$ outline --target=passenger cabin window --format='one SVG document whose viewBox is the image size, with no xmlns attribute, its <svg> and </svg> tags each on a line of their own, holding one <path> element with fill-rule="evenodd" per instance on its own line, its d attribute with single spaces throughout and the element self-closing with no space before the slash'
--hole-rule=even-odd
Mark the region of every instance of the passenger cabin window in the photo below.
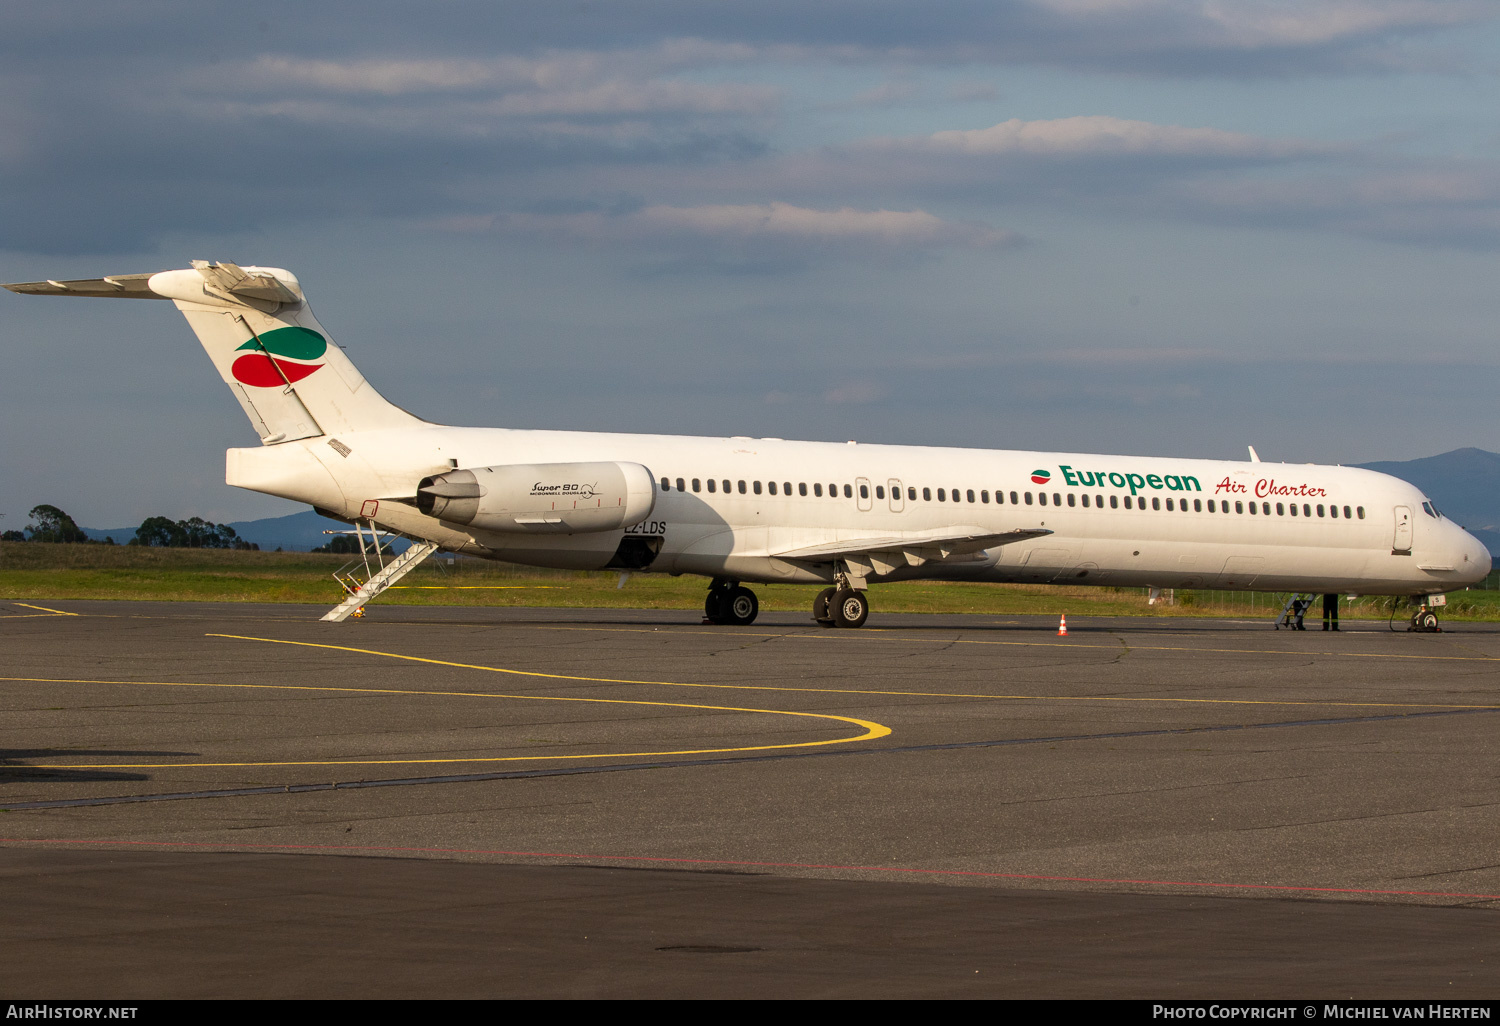
<svg viewBox="0 0 1500 1026">
<path fill-rule="evenodd" d="M 881 485 L 875 485 L 875 495 L 877 499 L 885 499 L 885 488 Z"/>
<path fill-rule="evenodd" d="M 1297 504 L 1289 504 L 1289 509 L 1290 515 L 1294 517 L 1298 515 L 1298 509 Z"/>
<path fill-rule="evenodd" d="M 1345 505 L 1343 508 L 1343 515 L 1345 519 L 1351 519 L 1351 510 L 1349 506 Z"/>
<path fill-rule="evenodd" d="M 917 497 L 917 492 L 915 486 L 908 486 L 908 495 L 909 501 L 915 501 Z"/>
<path fill-rule="evenodd" d="M 670 482 L 667 477 L 663 477 L 660 483 L 662 491 L 670 491 Z"/>
<path fill-rule="evenodd" d="M 799 482 L 798 489 L 799 495 L 805 497 L 808 493 L 808 488 L 806 482 Z"/>
<path fill-rule="evenodd" d="M 1089 508 L 1090 504 L 1090 498 L 1086 493 L 1082 495 L 1082 506 L 1085 508 Z"/>
<path fill-rule="evenodd" d="M 1242 501 L 1235 501 L 1235 513 L 1243 515 L 1244 511 L 1244 505 Z"/>
<path fill-rule="evenodd" d="M 1112 495 L 1110 497 L 1110 508 L 1114 509 L 1118 508 L 1118 496 Z"/>
<path fill-rule="evenodd" d="M 844 491 L 844 498 L 852 498 L 852 487 L 846 483 L 843 487 Z"/>
<path fill-rule="evenodd" d="M 966 498 L 969 503 L 973 503 L 976 501 L 975 496 L 974 490 L 970 489 L 966 491 Z"/>
<path fill-rule="evenodd" d="M 943 488 L 937 488 L 937 499 L 940 503 L 946 501 L 946 490 Z"/>
<path fill-rule="evenodd" d="M 931 501 L 931 497 L 932 499 L 930 488 L 924 487 L 922 490 L 922 497 L 924 501 Z"/>
<path fill-rule="evenodd" d="M 1302 504 L 1303 515 L 1306 517 L 1312 516 L 1310 504 Z"/>
<path fill-rule="evenodd" d="M 1047 505 L 1047 493 L 1038 493 L 1038 504 L 1043 506 Z"/>
<path fill-rule="evenodd" d="M 715 479 L 707 479 L 707 491 L 711 493 L 716 493 L 716 483 Z"/>
<path fill-rule="evenodd" d="M 862 483 L 859 487 L 859 497 L 862 499 L 869 499 L 869 486 Z"/>
<path fill-rule="evenodd" d="M 1033 495 L 1029 491 L 1024 493 L 1025 504 L 1029 505 L 1033 504 Z"/>
<path fill-rule="evenodd" d="M 821 483 L 814 483 L 813 488 L 815 498 L 816 497 L 822 497 L 823 493 L 823 488 Z"/>
<path fill-rule="evenodd" d="M 1068 493 L 1067 500 L 1069 506 L 1072 507 L 1076 505 L 1076 499 L 1074 493 Z"/>
<path fill-rule="evenodd" d="M 783 482 L 783 493 L 789 497 L 792 493 L 792 486 L 790 482 Z"/>
<path fill-rule="evenodd" d="M 757 480 L 753 482 L 753 493 L 757 495 L 762 494 L 762 485 L 760 481 Z"/>
<path fill-rule="evenodd" d="M 747 490 L 746 486 L 746 482 L 743 480 L 739 480 L 737 483 L 737 489 L 740 494 L 745 494 Z"/>
<path fill-rule="evenodd" d="M 1011 491 L 1009 495 L 1011 505 L 1018 504 L 1018 493 L 1015 491 Z"/>
<path fill-rule="evenodd" d="M 676 482 L 676 487 L 679 492 L 683 492 L 686 491 L 684 478 L 677 478 L 675 484 Z"/>
<path fill-rule="evenodd" d="M 692 479 L 692 490 L 696 493 L 701 491 L 701 483 L 700 479 Z"/>
<path fill-rule="evenodd" d="M 1152 509 L 1160 511 L 1161 508 L 1160 499 L 1156 497 L 1152 497 Z"/>
<path fill-rule="evenodd" d="M 1360 506 L 1355 508 L 1356 510 L 1358 519 L 1365 519 L 1365 511 L 1364 507 Z"/>
<path fill-rule="evenodd" d="M 1193 508 L 1195 512 L 1202 512 L 1202 500 L 1195 499 L 1193 503 Z"/>
<path fill-rule="evenodd" d="M 728 479 L 724 479 L 722 483 L 723 492 L 727 494 L 731 492 L 731 481 Z"/>
</svg>

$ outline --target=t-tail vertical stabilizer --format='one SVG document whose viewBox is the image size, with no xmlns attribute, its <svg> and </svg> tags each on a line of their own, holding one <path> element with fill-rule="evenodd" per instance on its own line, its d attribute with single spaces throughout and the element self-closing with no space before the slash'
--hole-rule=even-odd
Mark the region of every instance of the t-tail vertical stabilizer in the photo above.
<svg viewBox="0 0 1500 1026">
<path fill-rule="evenodd" d="M 423 422 L 386 400 L 364 378 L 312 315 L 296 276 L 283 269 L 194 261 L 192 268 L 94 279 L 7 284 L 7 290 L 27 294 L 172 300 L 185 317 L 266 445 L 322 435 L 418 425 Z"/>
</svg>

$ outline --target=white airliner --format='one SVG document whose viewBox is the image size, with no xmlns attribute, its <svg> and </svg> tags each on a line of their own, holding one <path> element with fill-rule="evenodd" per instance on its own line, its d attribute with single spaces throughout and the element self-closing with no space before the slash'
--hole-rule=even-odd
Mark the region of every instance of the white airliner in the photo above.
<svg viewBox="0 0 1500 1026">
<path fill-rule="evenodd" d="M 1444 517 L 1414 486 L 1390 476 L 1348 467 L 782 440 L 458 427 L 428 423 L 389 402 L 371 386 L 313 317 L 297 278 L 286 270 L 194 261 L 192 268 L 94 279 L 10 284 L 5 288 L 27 294 L 172 300 L 183 313 L 260 436 L 261 447 L 227 450 L 228 484 L 309 504 L 327 515 L 400 533 L 417 542 L 324 619 L 342 619 L 437 549 L 544 567 L 701 575 L 711 579 L 704 613 L 716 624 L 749 624 L 759 606 L 746 581 L 824 585 L 813 604 L 815 619 L 828 626 L 859 627 L 868 615 L 867 589 L 874 582 L 917 579 L 1396 595 L 1424 600 L 1484 579 L 1492 563 L 1484 545 Z"/>
</svg>

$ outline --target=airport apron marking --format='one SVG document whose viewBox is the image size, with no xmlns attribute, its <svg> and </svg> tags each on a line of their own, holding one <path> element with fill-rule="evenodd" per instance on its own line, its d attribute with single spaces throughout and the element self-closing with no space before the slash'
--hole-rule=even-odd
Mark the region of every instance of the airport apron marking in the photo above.
<svg viewBox="0 0 1500 1026">
<path fill-rule="evenodd" d="M 52 616 L 80 616 L 81 614 L 48 608 L 24 603 L 16 602 L 15 605 L 30 609 L 40 610 L 43 615 Z M 11 614 L 2 618 L 33 618 L 39 614 Z"/>
<path fill-rule="evenodd" d="M 616 752 L 578 755 L 540 755 L 487 757 L 210 762 L 182 762 L 139 764 L 25 764 L 28 769 L 139 769 L 378 765 L 411 765 L 568 760 L 572 761 L 630 757 L 635 758 L 808 748 L 870 740 L 890 735 L 891 729 L 872 721 L 824 713 L 732 707 L 657 701 L 378 688 L 186 682 L 76 680 L 5 677 L 0 679 L 17 681 L 321 692 L 350 694 L 455 697 L 662 707 L 834 720 L 863 728 L 863 733 L 851 737 L 778 744 L 647 752 Z M 339 646 L 211 633 L 215 637 L 334 650 L 492 672 L 553 679 L 611 683 L 674 684 L 660 681 L 624 681 L 518 670 L 431 659 Z"/>
<path fill-rule="evenodd" d="M 500 673 L 588 682 L 693 688 L 813 693 L 850 694 L 898 697 L 933 697 L 1019 701 L 1055 701 L 1167 703 L 1230 705 L 1250 705 L 1478 710 L 1500 709 L 1497 704 L 1417 703 L 1224 699 L 1086 695 L 1001 695 L 797 687 L 787 686 L 675 682 L 589 677 L 493 667 L 335 645 L 274 639 L 261 639 L 225 634 L 209 634 L 205 636 L 259 641 L 382 656 L 391 658 Z M 849 720 L 862 724 L 867 721 Z"/>
<path fill-rule="evenodd" d="M 946 645 L 950 644 L 1085 650 L 1167 652 L 1371 659 L 1500 662 L 1500 656 L 1471 656 L 1388 653 L 1337 652 L 1284 649 L 1242 649 L 1181 646 L 1155 646 L 1131 644 L 1124 649 L 1119 644 L 1104 645 L 1070 642 L 1030 641 L 1005 641 L 959 638 L 923 638 L 904 634 L 882 638 L 880 634 L 896 634 L 902 628 L 860 629 L 857 638 L 846 632 L 833 633 L 826 630 L 801 632 L 702 631 L 695 628 L 634 628 L 516 624 L 511 626 L 541 630 L 630 633 L 646 633 L 662 631 L 685 634 L 716 634 L 733 637 L 783 638 L 793 640 L 805 640 L 889 642 L 923 642 Z"/>
</svg>

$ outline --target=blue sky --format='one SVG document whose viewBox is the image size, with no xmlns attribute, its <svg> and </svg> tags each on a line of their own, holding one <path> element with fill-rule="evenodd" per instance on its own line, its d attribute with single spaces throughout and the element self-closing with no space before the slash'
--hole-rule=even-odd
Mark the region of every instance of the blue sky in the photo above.
<svg viewBox="0 0 1500 1026">
<path fill-rule="evenodd" d="M 1251 443 L 1269 460 L 1336 462 L 1412 458 L 1466 445 L 1498 450 L 1495 268 L 1500 241 L 1500 17 L 1493 4 L 1452 0 L 1020 0 L 980 3 L 634 3 L 88 4 L 10 6 L 0 50 L 0 280 L 15 281 L 159 270 L 199 258 L 291 267 L 301 278 L 320 319 L 389 397 L 429 419 L 468 424 L 797 437 L 1238 458 Z M 153 514 L 228 520 L 293 511 L 290 504 L 225 487 L 222 450 L 256 439 L 178 315 L 167 305 L 6 296 L 0 297 L 3 526 L 18 526 L 33 504 L 53 502 L 93 527 L 129 524 Z"/>
</svg>

